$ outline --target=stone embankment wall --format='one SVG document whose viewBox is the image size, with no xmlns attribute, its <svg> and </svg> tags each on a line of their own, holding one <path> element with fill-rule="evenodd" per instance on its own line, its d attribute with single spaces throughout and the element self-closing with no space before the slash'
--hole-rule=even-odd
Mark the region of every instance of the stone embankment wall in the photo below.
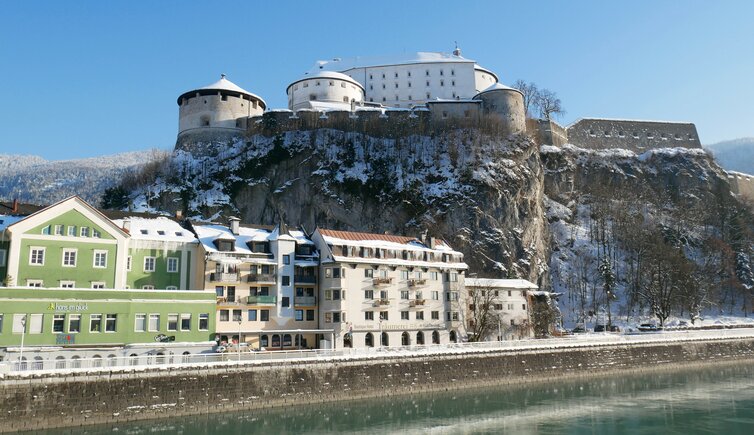
<svg viewBox="0 0 754 435">
<path fill-rule="evenodd" d="M 639 153 L 652 149 L 681 147 L 686 148 L 701 148 L 697 131 L 694 123 L 686 123 L 649 121 L 598 119 L 587 118 L 579 120 L 567 127 L 567 142 L 581 148 L 594 149 L 610 149 L 614 148 L 627 149 Z"/>
<path fill-rule="evenodd" d="M 728 180 L 730 184 L 732 192 L 740 196 L 745 201 L 749 201 L 754 207 L 754 175 L 746 174 L 738 172 L 728 172 Z"/>
<path fill-rule="evenodd" d="M 49 427 L 74 426 L 99 423 L 110 424 L 129 420 L 174 417 L 184 415 L 293 405 L 474 387 L 552 379 L 568 376 L 590 376 L 623 370 L 648 370 L 679 367 L 690 364 L 741 360 L 754 362 L 754 339 L 743 339 L 642 345 L 616 345 L 595 347 L 511 352 L 493 351 L 474 353 L 335 360 L 312 362 L 294 362 L 171 369 L 142 371 L 106 372 L 100 375 L 81 373 L 27 378 L 8 376 L 0 382 L 0 431 L 36 430 Z"/>
</svg>

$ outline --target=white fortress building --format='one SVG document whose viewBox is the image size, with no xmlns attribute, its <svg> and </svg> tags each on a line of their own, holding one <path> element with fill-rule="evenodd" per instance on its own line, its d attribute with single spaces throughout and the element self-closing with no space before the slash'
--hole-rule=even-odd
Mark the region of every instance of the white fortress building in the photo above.
<svg viewBox="0 0 754 435">
<path fill-rule="evenodd" d="M 475 61 L 462 57 L 460 51 L 457 47 L 452 54 L 435 52 L 419 52 L 393 57 L 383 56 L 347 58 L 347 59 L 336 58 L 330 61 L 318 61 L 312 69 L 301 79 L 288 86 L 289 109 L 294 110 L 305 108 L 322 108 L 320 90 L 309 85 L 312 80 L 316 83 L 320 77 L 332 77 L 334 73 L 341 73 L 336 76 L 363 89 L 363 101 L 389 107 L 410 108 L 438 100 L 470 100 L 483 91 L 498 83 L 498 75 L 478 65 Z M 328 96 L 327 103 L 338 103 L 344 110 L 352 101 Z M 336 85 L 333 94 L 340 90 Z M 354 98 L 358 103 L 361 98 Z"/>
</svg>

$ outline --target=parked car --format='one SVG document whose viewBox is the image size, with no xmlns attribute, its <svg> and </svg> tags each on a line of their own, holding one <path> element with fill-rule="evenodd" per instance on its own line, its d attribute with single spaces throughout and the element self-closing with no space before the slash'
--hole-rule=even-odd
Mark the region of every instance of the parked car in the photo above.
<svg viewBox="0 0 754 435">
<path fill-rule="evenodd" d="M 586 330 L 583 325 L 578 325 L 574 328 L 573 328 L 571 332 L 575 334 L 576 333 L 585 333 L 586 331 Z"/>
<path fill-rule="evenodd" d="M 601 324 L 597 324 L 594 328 L 594 332 L 605 332 L 606 330 L 606 325 Z"/>
<path fill-rule="evenodd" d="M 609 329 L 610 332 L 619 332 L 621 331 L 619 327 L 616 325 L 611 325 Z"/>
<path fill-rule="evenodd" d="M 642 332 L 654 332 L 661 331 L 662 327 L 657 325 L 653 323 L 643 323 L 645 324 L 640 324 L 637 329 Z"/>
</svg>

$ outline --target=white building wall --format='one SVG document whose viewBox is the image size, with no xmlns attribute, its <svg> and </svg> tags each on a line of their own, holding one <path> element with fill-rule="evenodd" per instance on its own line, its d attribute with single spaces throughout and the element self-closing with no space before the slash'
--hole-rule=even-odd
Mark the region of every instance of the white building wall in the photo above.
<svg viewBox="0 0 754 435">
<path fill-rule="evenodd" d="M 362 84 L 365 89 L 365 101 L 377 103 L 392 107 L 408 107 L 425 104 L 428 100 L 443 99 L 470 99 L 477 93 L 476 88 L 474 62 L 439 62 L 437 63 L 421 63 L 353 68 L 343 72 Z"/>
<path fill-rule="evenodd" d="M 474 94 L 478 93 L 486 89 L 490 86 L 498 82 L 498 78 L 486 70 L 475 68 L 474 71 L 474 82 L 475 90 Z"/>
<path fill-rule="evenodd" d="M 182 100 L 179 109 L 179 133 L 198 128 L 206 128 L 245 129 L 245 119 L 251 116 L 261 115 L 265 109 L 256 101 L 251 101 L 236 96 L 221 94 L 221 90 L 213 95 L 196 95 Z"/>
<path fill-rule="evenodd" d="M 341 105 L 343 110 L 350 110 L 351 106 L 351 101 L 360 102 L 364 100 L 364 92 L 357 86 L 344 80 L 340 80 L 336 78 L 315 77 L 294 83 L 287 89 L 288 97 L 288 106 L 290 110 L 308 109 L 313 108 L 312 103 L 329 103 L 335 105 Z"/>
</svg>

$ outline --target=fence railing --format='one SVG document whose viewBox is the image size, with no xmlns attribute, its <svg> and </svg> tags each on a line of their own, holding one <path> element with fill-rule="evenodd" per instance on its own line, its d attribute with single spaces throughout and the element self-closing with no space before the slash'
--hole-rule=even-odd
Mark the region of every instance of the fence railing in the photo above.
<svg viewBox="0 0 754 435">
<path fill-rule="evenodd" d="M 280 350 L 251 351 L 242 346 L 240 352 L 234 347 L 223 353 L 201 353 L 191 354 L 187 352 L 182 354 L 162 353 L 123 357 L 112 355 L 90 358 L 66 357 L 58 356 L 53 359 L 47 359 L 31 354 L 19 361 L 15 355 L 6 355 L 12 360 L 0 362 L 0 373 L 19 372 L 46 372 L 79 371 L 96 372 L 117 370 L 174 368 L 197 366 L 218 366 L 230 364 L 248 364 L 292 360 L 311 360 L 350 357 L 420 356 L 425 355 L 454 354 L 485 351 L 509 351 L 542 350 L 560 348 L 593 347 L 621 344 L 640 344 L 754 338 L 754 328 L 742 329 L 682 331 L 626 334 L 606 333 L 588 334 L 554 338 L 483 342 L 396 346 L 383 346 L 360 348 Z"/>
</svg>

